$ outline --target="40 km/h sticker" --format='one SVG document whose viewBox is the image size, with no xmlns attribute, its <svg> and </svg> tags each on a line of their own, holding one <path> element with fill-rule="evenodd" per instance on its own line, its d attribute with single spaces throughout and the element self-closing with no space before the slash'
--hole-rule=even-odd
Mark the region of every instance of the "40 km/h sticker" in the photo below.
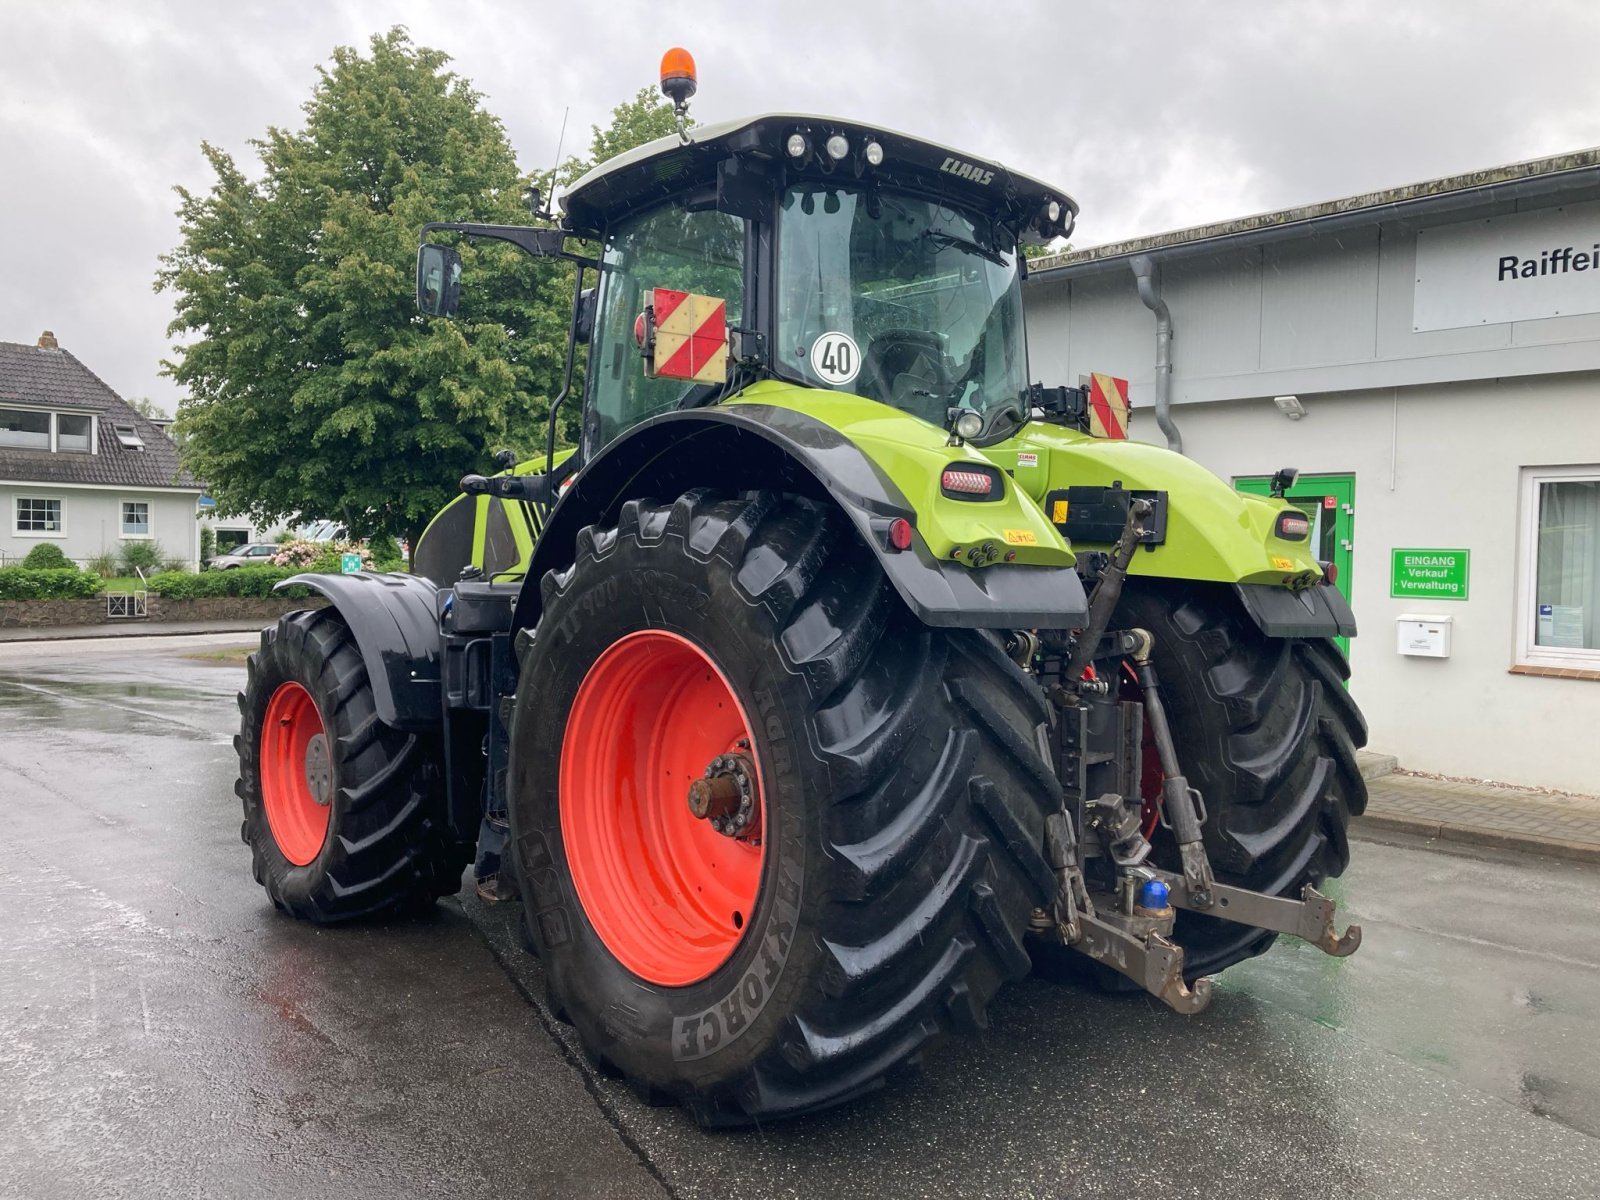
<svg viewBox="0 0 1600 1200">
<path fill-rule="evenodd" d="M 824 382 L 836 386 L 850 383 L 860 371 L 861 357 L 857 345 L 849 335 L 839 331 L 831 331 L 821 335 L 812 346 L 809 358 L 812 371 Z"/>
</svg>

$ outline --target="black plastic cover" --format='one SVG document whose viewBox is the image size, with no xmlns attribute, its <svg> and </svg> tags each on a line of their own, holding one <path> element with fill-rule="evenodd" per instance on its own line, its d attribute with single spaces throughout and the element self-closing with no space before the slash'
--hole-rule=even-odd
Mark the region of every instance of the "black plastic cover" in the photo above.
<svg viewBox="0 0 1600 1200">
<path fill-rule="evenodd" d="M 1168 503 L 1166 491 L 1127 490 L 1120 487 L 1075 486 L 1048 492 L 1044 509 L 1059 530 L 1073 542 L 1113 544 L 1120 538 L 1126 523 L 1129 505 L 1135 497 L 1151 502 L 1153 509 L 1140 543 L 1154 546 L 1166 541 Z M 1063 502 L 1067 505 L 1065 521 L 1055 521 L 1055 516 Z"/>
<path fill-rule="evenodd" d="M 1355 636 L 1357 632 L 1355 619 L 1348 603 L 1335 587 L 1316 585 L 1296 591 L 1270 585 L 1236 584 L 1235 589 L 1250 616 L 1267 636 L 1277 638 Z"/>
</svg>

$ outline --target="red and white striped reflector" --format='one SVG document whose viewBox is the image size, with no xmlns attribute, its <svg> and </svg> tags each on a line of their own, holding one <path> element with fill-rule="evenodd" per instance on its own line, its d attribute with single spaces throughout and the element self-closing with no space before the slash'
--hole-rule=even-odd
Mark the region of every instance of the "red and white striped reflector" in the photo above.
<svg viewBox="0 0 1600 1200">
<path fill-rule="evenodd" d="M 941 485 L 945 491 L 971 495 L 988 496 L 994 488 L 994 479 L 985 472 L 949 467 L 942 472 Z"/>
</svg>

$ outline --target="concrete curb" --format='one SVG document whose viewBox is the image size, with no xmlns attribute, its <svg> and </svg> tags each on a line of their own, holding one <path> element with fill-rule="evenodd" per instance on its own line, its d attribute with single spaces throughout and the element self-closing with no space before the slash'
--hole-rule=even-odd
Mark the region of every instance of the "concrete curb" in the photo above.
<svg viewBox="0 0 1600 1200">
<path fill-rule="evenodd" d="M 1370 812 L 1352 820 L 1352 832 L 1358 836 L 1365 830 L 1392 831 L 1461 844 L 1519 851 L 1579 862 L 1600 863 L 1600 844 L 1517 833 L 1483 827 L 1391 814 Z"/>
<path fill-rule="evenodd" d="M 113 626 L 46 626 L 0 629 L 0 645 L 21 643 L 84 640 L 136 639 L 230 633 L 256 633 L 273 622 L 250 618 L 243 618 L 235 621 L 220 621 L 213 623 L 147 623 Z"/>
</svg>

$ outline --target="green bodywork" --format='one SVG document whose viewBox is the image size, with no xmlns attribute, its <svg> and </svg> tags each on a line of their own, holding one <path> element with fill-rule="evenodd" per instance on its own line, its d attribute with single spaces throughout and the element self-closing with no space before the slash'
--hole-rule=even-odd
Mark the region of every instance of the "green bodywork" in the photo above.
<svg viewBox="0 0 1600 1200">
<path fill-rule="evenodd" d="M 1277 514 L 1294 506 L 1283 500 L 1241 494 L 1188 458 L 1147 443 L 1098 439 L 1066 427 L 1034 420 L 1011 439 L 982 450 L 968 445 L 951 446 L 946 432 L 905 412 L 862 397 L 769 380 L 756 383 L 724 403 L 730 407 L 759 405 L 793 410 L 831 427 L 856 445 L 900 491 L 917 514 L 916 529 L 935 558 L 968 561 L 959 551 L 989 544 L 1000 551 L 1000 559 L 987 569 L 1003 569 L 1007 563 L 1072 566 L 1075 551 L 1045 511 L 1049 493 L 1072 486 L 1111 486 L 1168 493 L 1166 540 L 1135 555 L 1132 574 L 1190 580 L 1304 587 L 1322 576 L 1308 543 L 1286 541 L 1273 535 Z M 452 503 L 476 505 L 471 561 L 493 579 L 515 579 L 525 572 L 541 526 L 532 506 L 464 495 Z M 942 495 L 939 480 L 945 467 L 965 462 L 994 464 L 1005 476 L 1004 496 L 979 503 Z M 488 518 L 493 504 L 505 504 L 518 555 L 515 563 L 486 562 Z M 542 456 L 512 467 L 509 473 L 526 474 L 545 469 Z M 1106 543 L 1079 543 L 1077 549 L 1106 550 Z M 574 452 L 565 449 L 556 455 L 559 464 Z"/>
</svg>

